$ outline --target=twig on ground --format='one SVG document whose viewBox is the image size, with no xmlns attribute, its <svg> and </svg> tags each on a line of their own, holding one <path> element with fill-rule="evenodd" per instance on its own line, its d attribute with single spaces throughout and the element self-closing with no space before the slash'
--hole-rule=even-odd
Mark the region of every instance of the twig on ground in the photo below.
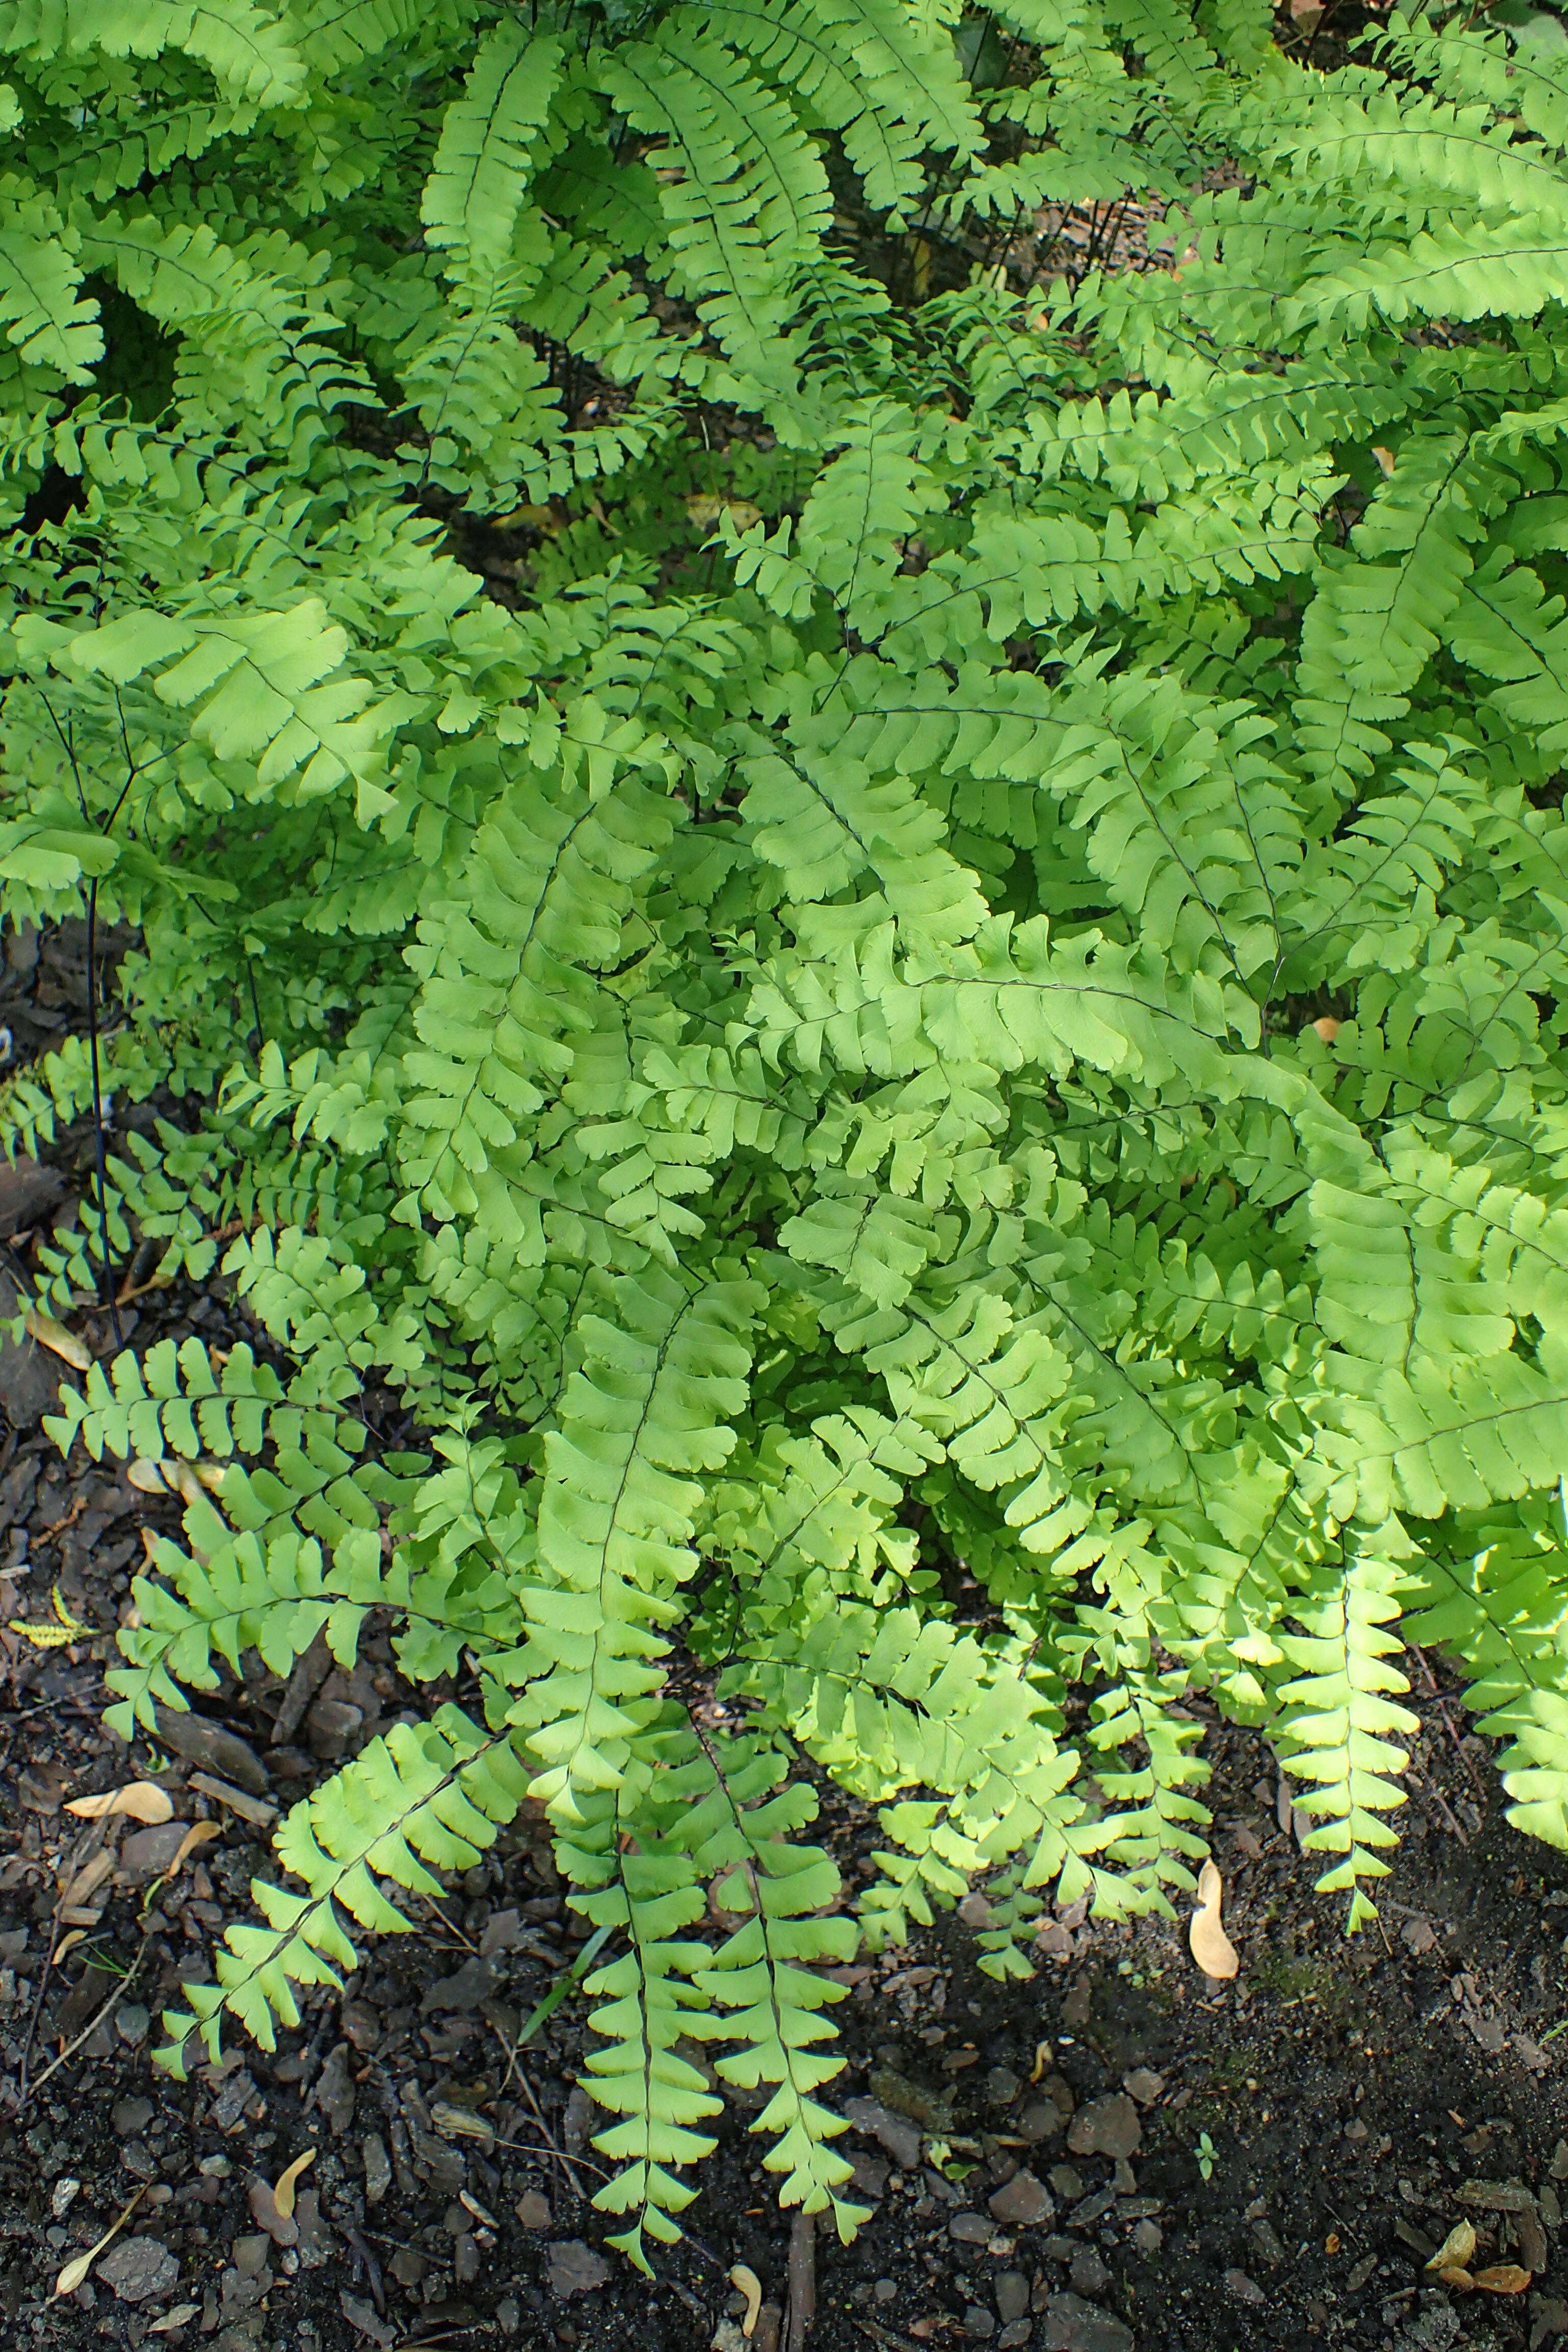
<svg viewBox="0 0 1568 2352">
<path fill-rule="evenodd" d="M 442 1924 L 465 1949 L 477 1956 L 479 1948 L 458 1928 L 429 1895 L 426 1895 L 421 1897 Z"/>
<path fill-rule="evenodd" d="M 1439 1688 L 1426 1653 L 1411 1644 L 1411 1653 L 1417 1660 L 1426 1681 L 1429 1696 L 1435 1700 L 1451 1740 L 1465 1767 L 1477 1795 L 1485 1798 L 1486 1790 L 1470 1754 L 1448 1711 L 1448 1697 Z"/>
<path fill-rule="evenodd" d="M 557 2142 L 544 2116 L 526 2072 L 520 2069 L 518 2077 L 521 2087 L 552 2152 L 562 2165 L 576 2196 L 583 2203 L 587 2201 L 581 2180 L 574 2168 L 574 2161 Z"/>
<path fill-rule="evenodd" d="M 512 2149 L 539 2158 L 554 2161 L 570 2174 L 574 2163 L 604 2180 L 613 2177 L 604 2168 L 581 2157 L 574 2158 L 567 2157 L 554 2143 L 545 2126 L 544 2133 L 546 2144 L 542 2147 L 497 2136 L 494 2143 L 496 2147 Z M 573 2184 L 580 2198 L 584 2192 L 574 2179 Z M 518 2118 L 519 2123 L 526 2123 L 528 2118 Z"/>
<path fill-rule="evenodd" d="M 93 1823 L 90 1832 L 80 1840 L 62 1880 L 51 1916 L 48 1946 L 30 2017 L 18 2069 L 18 2116 L 26 2106 L 29 2095 L 27 2071 L 41 2011 L 59 1945 L 59 1916 L 68 1893 L 91 1854 L 101 1845 L 108 1830 L 107 1818 Z"/>
<path fill-rule="evenodd" d="M 787 2299 L 786 2327 L 784 2352 L 803 2352 L 816 2311 L 816 2231 L 814 2219 L 803 2210 L 796 2210 L 792 2223 L 787 2261 Z"/>
<path fill-rule="evenodd" d="M 149 1928 L 143 1934 L 142 1943 L 128 1972 L 86 2027 L 53 2061 L 26 2091 L 16 2113 L 18 2117 L 23 2111 L 27 2099 L 33 2097 L 59 2068 L 67 2063 L 100 2025 L 111 2018 L 135 1981 L 149 1946 L 153 1931 Z"/>
<path fill-rule="evenodd" d="M 385 2300 L 380 2266 L 360 2230 L 353 2224 L 336 2219 L 335 2224 L 362 2264 L 374 2305 L 379 2315 L 385 2315 Z"/>
</svg>

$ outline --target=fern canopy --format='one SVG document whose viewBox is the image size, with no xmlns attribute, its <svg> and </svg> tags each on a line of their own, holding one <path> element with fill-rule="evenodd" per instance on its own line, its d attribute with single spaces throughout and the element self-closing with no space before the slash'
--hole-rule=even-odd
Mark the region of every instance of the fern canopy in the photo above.
<svg viewBox="0 0 1568 2352">
<path fill-rule="evenodd" d="M 634 2262 L 676 2233 L 726 2087 L 746 2091 L 784 2200 L 856 2226 L 831 2100 L 833 1962 L 988 1885 L 984 1966 L 1020 1973 L 1045 1904 L 1168 1912 L 1204 1852 L 1194 1691 L 1279 1744 L 1352 1927 L 1369 1917 L 1403 1795 L 1406 1638 L 1442 1646 L 1472 1679 L 1519 1829 L 1568 1844 L 1568 69 L 1457 15 L 1397 16 L 1342 71 L 1308 73 L 1273 50 L 1258 10 L 1006 0 L 984 18 L 905 0 L 668 6 L 613 33 L 562 5 L 82 0 L 0 8 L 7 182 L 0 235 L 0 497 L 8 526 L 0 888 L 12 924 L 96 911 L 139 927 L 99 1073 L 116 1103 L 101 1195 L 39 1250 L 40 1302 L 68 1315 L 115 1255 L 153 1244 L 161 1280 L 227 1272 L 269 1343 L 216 1361 L 195 1339 L 93 1370 L 55 1433 L 151 1465 L 186 1498 L 186 1538 L 150 1559 L 113 1683 L 127 1734 L 257 1653 L 279 1673 L 321 1632 L 346 1662 L 380 1611 L 411 1679 L 469 1671 L 477 1697 L 365 1749 L 283 1824 L 277 1880 L 168 2024 L 168 2063 L 233 2021 L 261 2040 L 531 1801 L 546 1808 L 575 1905 L 613 1937 L 591 1986 L 606 2206 Z M 73 1042 L 0 1089 L 6 1149 L 36 1149 L 92 1101 L 90 1056 Z M 812 1827 L 821 1774 L 879 1815 L 878 1875 L 850 1898 Z M 1049 223 L 1131 199 L 1148 268 L 1079 269 Z M 383 1460 L 363 1441 L 366 1389 L 395 1390 L 424 1450 Z M 683 1657 L 714 1685 L 700 1721 L 679 1700 Z"/>
</svg>

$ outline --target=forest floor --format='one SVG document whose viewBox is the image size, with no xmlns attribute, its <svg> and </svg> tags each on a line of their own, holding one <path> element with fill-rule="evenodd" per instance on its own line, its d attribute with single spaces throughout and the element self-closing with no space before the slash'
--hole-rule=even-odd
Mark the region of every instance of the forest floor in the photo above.
<svg viewBox="0 0 1568 2352">
<path fill-rule="evenodd" d="M 102 1679 L 149 1528 L 177 1528 L 179 1502 L 132 1489 L 120 1465 L 61 1456 L 39 1426 L 66 1368 L 32 1341 L 0 1349 L 0 1626 L 52 1618 L 54 1591 L 91 1634 L 48 1651 L 0 1629 L 0 2339 L 8 2345 L 213 2347 L 213 2352 L 385 2352 L 497 2345 L 524 2352 L 770 2352 L 785 2297 L 791 2237 L 740 2110 L 726 2117 L 682 2246 L 658 2254 L 652 2285 L 604 2249 L 590 2106 L 580 2088 L 584 2003 L 574 1997 L 521 2049 L 519 2026 L 569 1965 L 585 1930 L 565 1909 L 542 1825 L 524 1819 L 401 1936 L 371 1946 L 363 1974 L 307 2003 L 302 2026 L 265 2053 L 239 2036 L 179 2084 L 153 2067 L 159 2016 L 249 1903 L 275 1815 L 390 1723 L 455 1694 L 398 1680 L 385 1629 L 372 1625 L 352 1675 L 309 1655 L 287 1684 L 255 1665 L 131 1752 L 101 1726 Z M 1568 2200 L 1568 1861 L 1504 1822 L 1489 1757 L 1457 1694 L 1409 1660 L 1421 1730 L 1380 1921 L 1346 1942 L 1265 1743 L 1207 1717 L 1214 1839 L 1241 1972 L 1223 1986 L 1198 1974 L 1180 1920 L 1120 1927 L 1064 1916 L 1048 1926 L 1034 1981 L 999 1986 L 978 1972 L 971 1930 L 955 1919 L 847 1971 L 840 2100 L 868 2221 L 853 2245 L 796 2232 L 795 2278 L 816 2272 L 808 2352 L 1031 2345 L 1045 2352 L 1205 2352 L 1314 2344 L 1405 2352 L 1550 2346 L 1568 2333 L 1561 2200 Z M 0 970 L 0 1018 L 19 1056 L 59 1034 L 83 999 L 79 938 L 68 932 Z M 33 1231 L 82 1184 L 92 1142 L 76 1133 L 39 1169 L 0 1170 L 0 1251 L 25 1285 Z M 255 1338 L 219 1276 L 202 1292 L 146 1292 L 122 1311 L 129 1346 L 195 1330 L 216 1346 Z M 82 1822 L 68 1802 L 133 1779 L 156 1780 L 173 1802 L 169 1823 Z M 1426 2268 L 1435 2249 L 1463 2221 L 1479 2233 L 1470 2268 L 1512 2292 L 1457 2293 Z M 851 1885 L 867 1871 L 868 1816 L 826 1790 L 824 1820 Z M 749 2340 L 730 2269 L 752 2270 L 766 2303 Z M 121 2231 L 64 2297 L 56 2279 L 125 2215 Z M 107 1315 L 85 1309 L 72 1324 L 100 1357 L 113 1352 Z M 314 2148 L 289 2216 L 271 2194 L 285 2168 Z"/>
</svg>

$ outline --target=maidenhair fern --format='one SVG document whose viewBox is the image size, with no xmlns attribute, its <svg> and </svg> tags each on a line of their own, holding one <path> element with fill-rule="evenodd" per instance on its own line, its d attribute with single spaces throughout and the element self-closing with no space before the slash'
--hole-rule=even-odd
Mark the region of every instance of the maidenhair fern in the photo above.
<svg viewBox="0 0 1568 2352">
<path fill-rule="evenodd" d="M 1163 1912 L 1192 1885 L 1206 1823 L 1193 1693 L 1270 1730 L 1353 1927 L 1384 1870 L 1405 1768 L 1405 1641 L 1443 1648 L 1468 1676 L 1520 1829 L 1568 1844 L 1568 67 L 1459 11 L 1395 18 L 1331 74 L 1289 63 L 1251 0 L 1013 0 L 984 16 L 920 0 L 508 10 L 489 0 L 211 0 L 205 8 L 4 0 L 0 481 L 8 528 L 2 901 L 12 922 L 93 913 L 134 927 L 99 1052 L 110 1112 L 100 1191 L 35 1255 L 38 1296 L 58 1316 L 106 1284 L 230 1276 L 258 1325 L 258 1350 L 164 1345 L 94 1370 L 53 1425 L 184 1507 L 137 1583 L 112 1718 L 129 1735 L 255 1653 L 279 1675 L 321 1634 L 345 1664 L 374 1610 L 411 1681 L 466 1673 L 476 1698 L 367 1747 L 279 1831 L 279 1878 L 168 2022 L 168 2063 L 233 2020 L 265 2041 L 443 1871 L 473 1862 L 528 1796 L 546 1807 L 575 1906 L 614 1938 L 589 1986 L 605 2207 L 633 2260 L 676 2234 L 727 2088 L 745 2093 L 784 2200 L 856 2226 L 831 2107 L 833 1961 L 986 1888 L 982 1966 L 1022 1973 L 1044 1905 Z M 37 1150 L 93 1107 L 93 1054 L 75 1040 L 0 1088 L 6 1148 Z M 850 1898 L 811 1826 L 823 1775 L 875 1813 L 876 1874 Z M 1051 227 L 1073 205 L 1123 224 L 1141 266 L 1105 270 Z M 365 1443 L 366 1390 L 393 1391 L 419 1451 L 385 1456 Z"/>
</svg>

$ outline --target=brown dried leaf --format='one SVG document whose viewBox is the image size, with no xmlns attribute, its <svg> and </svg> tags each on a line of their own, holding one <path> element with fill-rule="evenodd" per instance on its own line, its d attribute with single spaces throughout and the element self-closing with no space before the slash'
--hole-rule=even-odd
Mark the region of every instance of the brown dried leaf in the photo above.
<svg viewBox="0 0 1568 2352">
<path fill-rule="evenodd" d="M 1038 2084 L 1047 2066 L 1051 2063 L 1053 2055 L 1052 2045 L 1048 2040 L 1042 2040 L 1037 2042 L 1029 2080 L 1033 2084 Z"/>
<path fill-rule="evenodd" d="M 1385 478 L 1391 478 L 1395 468 L 1395 460 L 1392 452 L 1385 447 L 1378 445 L 1372 445 L 1371 453 Z"/>
<path fill-rule="evenodd" d="M 1314 1031 L 1324 1043 L 1331 1043 L 1336 1036 L 1342 1024 L 1335 1016 L 1324 1015 L 1314 1020 L 1310 1025 Z"/>
<path fill-rule="evenodd" d="M 292 2217 L 295 2202 L 295 2184 L 301 2174 L 314 2163 L 318 2151 L 313 2145 L 292 2162 L 281 2175 L 273 2191 L 274 2201 L 278 2211 L 286 2218 Z"/>
<path fill-rule="evenodd" d="M 1464 2294 L 1474 2292 L 1477 2282 L 1465 2268 L 1455 2266 L 1449 2266 L 1438 2271 L 1437 2276 L 1441 2282 L 1454 2291 Z"/>
<path fill-rule="evenodd" d="M 729 2283 L 746 2298 L 746 2308 L 742 2323 L 742 2335 L 748 2339 L 752 2337 L 755 2330 L 763 2299 L 762 2285 L 754 2272 L 745 2264 L 738 2263 L 729 2272 Z"/>
<path fill-rule="evenodd" d="M 139 1781 L 68 1801 L 64 1810 L 81 1819 L 97 1820 L 114 1815 L 127 1815 L 149 1825 L 158 1825 L 172 1820 L 174 1810 L 171 1798 L 162 1787 L 153 1781 Z"/>
<path fill-rule="evenodd" d="M 29 1335 L 76 1370 L 84 1373 L 90 1371 L 95 1360 L 86 1342 L 53 1318 L 35 1307 L 28 1307 L 25 1317 L 25 1328 Z"/>
<path fill-rule="evenodd" d="M 1440 2271 L 1450 2267 L 1463 2269 L 1467 2267 L 1475 2251 L 1477 2241 L 1475 2229 L 1468 2220 L 1462 2220 L 1451 2229 L 1445 2240 L 1427 2263 L 1426 2268 L 1430 2271 Z"/>
<path fill-rule="evenodd" d="M 162 1494 L 168 1491 L 163 1463 L 159 1460 L 148 1457 L 135 1457 L 128 1465 L 125 1473 L 128 1484 L 136 1491 L 148 1494 Z"/>
<path fill-rule="evenodd" d="M 1222 1924 L 1223 1877 L 1212 1859 L 1205 1862 L 1197 1885 L 1201 1906 L 1192 1916 L 1189 1927 L 1189 1945 L 1198 1967 L 1208 1977 L 1218 1981 L 1236 1978 L 1238 1970 L 1238 1957 Z"/>
<path fill-rule="evenodd" d="M 1482 2291 L 1499 2295 L 1512 2295 L 1524 2293 L 1531 2285 L 1532 2273 L 1516 2263 L 1505 2263 L 1491 2266 L 1474 2274 L 1474 2285 Z"/>
</svg>

